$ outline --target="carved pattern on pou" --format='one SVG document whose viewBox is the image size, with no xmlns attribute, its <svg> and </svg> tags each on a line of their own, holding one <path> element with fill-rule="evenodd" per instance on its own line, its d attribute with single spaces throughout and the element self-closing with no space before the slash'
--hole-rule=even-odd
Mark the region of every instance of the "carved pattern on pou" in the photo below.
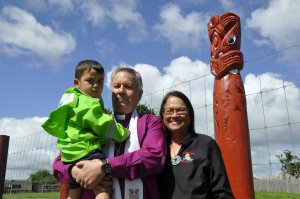
<svg viewBox="0 0 300 199">
<path fill-rule="evenodd" d="M 213 107 L 215 116 L 216 129 L 214 129 L 218 132 L 222 132 L 226 133 L 228 130 L 228 122 L 230 115 L 232 115 L 234 111 L 244 111 L 242 110 L 246 108 L 246 102 L 244 88 L 240 83 L 241 81 L 238 75 L 229 75 L 227 78 L 229 79 L 227 84 L 224 85 L 224 89 L 220 92 L 215 92 L 214 90 L 214 103 Z M 223 122 L 220 127 L 220 123 L 219 120 L 220 118 Z"/>
<path fill-rule="evenodd" d="M 210 64 L 211 68 L 211 72 L 217 79 L 223 82 L 219 82 L 215 81 L 214 98 L 214 107 L 215 121 L 216 132 L 217 131 L 227 132 L 229 119 L 230 115 L 232 115 L 233 111 L 241 111 L 246 108 L 244 87 L 240 78 L 239 72 L 243 67 L 243 55 L 240 50 L 241 40 L 241 31 L 239 17 L 231 13 L 226 13 L 220 16 L 216 15 L 211 18 L 208 24 L 208 35 L 211 42 L 210 48 L 211 50 L 211 59 Z M 216 86 L 223 83 L 226 82 L 223 86 Z"/>
<path fill-rule="evenodd" d="M 241 38 L 241 34 L 239 18 L 235 15 L 231 13 L 226 13 L 220 16 L 213 16 L 209 22 L 208 25 L 209 38 L 211 42 L 210 49 L 211 47 L 211 59 L 210 63 L 211 69 L 212 74 L 219 78 L 220 78 L 226 74 L 230 71 L 235 69 L 240 70 L 243 68 L 243 55 L 240 50 Z"/>
<path fill-rule="evenodd" d="M 215 77 L 214 83 L 213 100 L 215 139 L 220 147 L 225 164 L 232 189 L 236 198 L 249 199 L 254 198 L 254 192 L 252 168 L 249 131 L 247 115 L 247 110 L 245 92 L 241 76 L 239 72 L 243 67 L 243 55 L 240 50 L 241 40 L 241 33 L 240 20 L 238 16 L 232 13 L 224 13 L 223 15 L 213 16 L 208 23 L 208 35 L 211 43 L 210 47 L 211 53 L 211 58 L 210 62 L 211 72 Z"/>
</svg>

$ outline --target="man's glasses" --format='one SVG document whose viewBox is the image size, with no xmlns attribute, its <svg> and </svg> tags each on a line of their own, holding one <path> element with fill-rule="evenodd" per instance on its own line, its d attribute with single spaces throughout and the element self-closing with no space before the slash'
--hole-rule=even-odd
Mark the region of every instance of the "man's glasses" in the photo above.
<svg viewBox="0 0 300 199">
<path fill-rule="evenodd" d="M 188 112 L 188 108 L 166 108 L 168 109 L 164 109 L 164 115 L 169 116 L 173 115 L 173 114 L 175 111 L 177 115 L 183 116 L 187 114 Z"/>
</svg>

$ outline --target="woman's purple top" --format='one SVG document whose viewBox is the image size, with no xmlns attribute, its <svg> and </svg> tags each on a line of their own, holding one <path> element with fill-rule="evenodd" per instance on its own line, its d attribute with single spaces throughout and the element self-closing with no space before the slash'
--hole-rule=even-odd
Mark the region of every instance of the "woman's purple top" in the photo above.
<svg viewBox="0 0 300 199">
<path fill-rule="evenodd" d="M 156 175 L 162 170 L 166 155 L 166 143 L 162 125 L 160 120 L 157 116 L 146 114 L 140 114 L 138 121 L 138 137 L 140 145 L 140 149 L 136 151 L 128 153 L 115 157 L 108 157 L 107 159 L 112 167 L 112 176 L 119 178 L 119 181 L 123 197 L 124 199 L 124 178 L 134 179 L 137 178 L 141 178 L 143 183 L 144 190 L 143 197 L 145 199 L 158 199 L 159 195 L 156 180 Z M 72 165 L 64 165 L 61 161 L 61 156 L 59 155 L 55 160 L 53 164 L 53 175 L 63 183 L 71 183 L 73 180 L 69 173 L 69 167 Z M 89 199 L 95 197 L 92 190 L 83 190 L 82 195 L 82 199 Z M 124 126 L 127 127 L 130 120 L 131 114 L 127 114 L 125 120 L 116 120 Z M 121 155 L 124 149 L 124 144 L 122 144 Z"/>
</svg>

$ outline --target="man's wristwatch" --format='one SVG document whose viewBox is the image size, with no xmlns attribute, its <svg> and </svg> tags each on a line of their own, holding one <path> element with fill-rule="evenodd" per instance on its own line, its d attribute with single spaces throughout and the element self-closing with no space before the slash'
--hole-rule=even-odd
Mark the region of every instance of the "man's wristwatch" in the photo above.
<svg viewBox="0 0 300 199">
<path fill-rule="evenodd" d="M 110 164 L 108 163 L 106 159 L 100 159 L 100 160 L 102 163 L 101 169 L 106 176 L 111 174 L 112 168 Z"/>
</svg>

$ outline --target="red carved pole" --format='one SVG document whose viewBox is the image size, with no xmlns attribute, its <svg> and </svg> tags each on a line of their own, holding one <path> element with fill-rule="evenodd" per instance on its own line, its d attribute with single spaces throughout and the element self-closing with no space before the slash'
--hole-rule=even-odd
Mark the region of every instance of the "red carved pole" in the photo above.
<svg viewBox="0 0 300 199">
<path fill-rule="evenodd" d="M 8 153 L 9 143 L 9 138 L 11 137 L 4 135 L 0 135 L 0 199 L 2 199 L 4 191 L 4 186 L 6 170 L 7 162 Z"/>
<path fill-rule="evenodd" d="M 224 13 L 223 15 L 217 16 L 213 16 L 208 23 L 208 33 L 211 44 L 210 46 L 211 52 L 211 59 L 210 63 L 211 69 L 211 73 L 215 76 L 214 87 L 214 99 L 213 103 L 214 117 L 215 138 L 221 149 L 232 189 L 234 194 L 237 199 L 251 199 L 255 197 L 254 194 L 251 154 L 247 114 L 245 93 L 241 76 L 239 72 L 243 67 L 243 55 L 240 50 L 241 38 L 241 34 L 240 21 L 237 15 L 230 13 Z"/>
<path fill-rule="evenodd" d="M 59 199 L 67 199 L 69 194 L 69 184 L 60 183 L 60 194 Z"/>
</svg>

